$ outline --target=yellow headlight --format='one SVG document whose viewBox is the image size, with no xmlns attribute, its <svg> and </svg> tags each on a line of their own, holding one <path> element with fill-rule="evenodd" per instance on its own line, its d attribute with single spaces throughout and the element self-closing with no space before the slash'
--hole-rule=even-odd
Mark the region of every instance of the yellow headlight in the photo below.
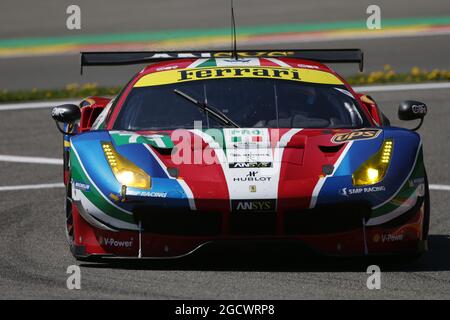
<svg viewBox="0 0 450 320">
<path fill-rule="evenodd" d="M 392 139 L 388 139 L 383 142 L 381 149 L 368 160 L 361 165 L 353 174 L 352 177 L 354 186 L 358 186 L 369 185 L 375 184 L 379 182 L 385 177 L 391 158 L 393 150 L 393 143 Z"/>
<path fill-rule="evenodd" d="M 129 160 L 119 154 L 114 148 L 112 144 L 108 142 L 103 142 L 102 146 L 105 156 L 116 178 L 122 185 L 126 185 L 128 187 L 133 187 L 143 189 L 150 189 L 151 184 L 151 180 L 150 176 L 141 169 Z"/>
<path fill-rule="evenodd" d="M 376 169 L 372 168 L 368 168 L 367 170 L 367 174 L 368 180 L 373 182 L 375 183 L 378 179 L 379 175 L 379 171 Z"/>
</svg>

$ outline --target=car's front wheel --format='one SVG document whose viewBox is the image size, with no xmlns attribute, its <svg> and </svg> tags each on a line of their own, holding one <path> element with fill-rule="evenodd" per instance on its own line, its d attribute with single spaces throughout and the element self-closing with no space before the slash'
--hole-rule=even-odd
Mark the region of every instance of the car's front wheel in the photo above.
<svg viewBox="0 0 450 320">
<path fill-rule="evenodd" d="M 430 199 L 429 186 L 427 176 L 425 173 L 425 191 L 424 208 L 424 212 L 423 231 L 423 240 L 427 240 L 428 239 L 430 220 Z"/>
</svg>

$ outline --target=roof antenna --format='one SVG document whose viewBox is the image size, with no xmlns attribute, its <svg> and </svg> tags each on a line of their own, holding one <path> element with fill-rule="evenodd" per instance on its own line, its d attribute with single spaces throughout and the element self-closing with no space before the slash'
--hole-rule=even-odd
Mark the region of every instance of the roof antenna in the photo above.
<svg viewBox="0 0 450 320">
<path fill-rule="evenodd" d="M 237 46 L 236 42 L 236 28 L 234 12 L 234 0 L 231 0 L 231 25 L 232 43 L 232 57 L 236 60 L 238 60 Z"/>
</svg>

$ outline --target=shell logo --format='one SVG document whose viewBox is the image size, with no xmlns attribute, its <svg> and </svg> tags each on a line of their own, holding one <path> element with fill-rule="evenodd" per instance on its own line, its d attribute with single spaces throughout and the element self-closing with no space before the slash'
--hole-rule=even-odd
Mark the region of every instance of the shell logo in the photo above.
<svg viewBox="0 0 450 320">
<path fill-rule="evenodd" d="M 372 241 L 378 243 L 379 242 L 381 238 L 380 234 L 375 234 L 372 239 L 374 240 Z"/>
</svg>

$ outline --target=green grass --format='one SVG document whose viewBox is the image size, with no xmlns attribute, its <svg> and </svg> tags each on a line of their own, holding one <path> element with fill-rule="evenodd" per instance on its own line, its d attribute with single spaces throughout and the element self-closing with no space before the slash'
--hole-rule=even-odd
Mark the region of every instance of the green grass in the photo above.
<svg viewBox="0 0 450 320">
<path fill-rule="evenodd" d="M 91 96 L 114 96 L 120 91 L 121 87 L 100 87 L 94 83 L 88 83 L 83 85 L 74 84 L 70 84 L 61 89 L 39 89 L 12 91 L 4 90 L 0 90 L 0 103 L 33 101 L 40 100 L 45 100 L 76 99 Z M 450 70 L 441 70 L 435 69 L 430 71 L 414 67 L 407 73 L 396 73 L 389 65 L 385 65 L 384 70 L 368 73 L 364 73 L 352 76 L 346 78 L 348 82 L 352 85 L 390 84 L 395 83 L 418 83 L 427 82 L 450 81 Z"/>
<path fill-rule="evenodd" d="M 407 73 L 396 73 L 390 65 L 385 65 L 384 70 L 376 71 L 366 74 L 360 74 L 348 77 L 345 79 L 352 85 L 368 85 L 372 84 L 395 83 L 416 83 L 427 82 L 450 81 L 450 70 L 444 70 L 434 69 L 430 71 L 416 67 L 414 67 Z"/>
<path fill-rule="evenodd" d="M 83 85 L 71 84 L 61 89 L 42 89 L 22 90 L 12 91 L 4 90 L 0 91 L 0 103 L 12 102 L 41 101 L 49 100 L 74 99 L 82 98 L 90 96 L 114 96 L 120 91 L 121 87 L 100 87 L 93 83 L 89 83 Z"/>
</svg>

